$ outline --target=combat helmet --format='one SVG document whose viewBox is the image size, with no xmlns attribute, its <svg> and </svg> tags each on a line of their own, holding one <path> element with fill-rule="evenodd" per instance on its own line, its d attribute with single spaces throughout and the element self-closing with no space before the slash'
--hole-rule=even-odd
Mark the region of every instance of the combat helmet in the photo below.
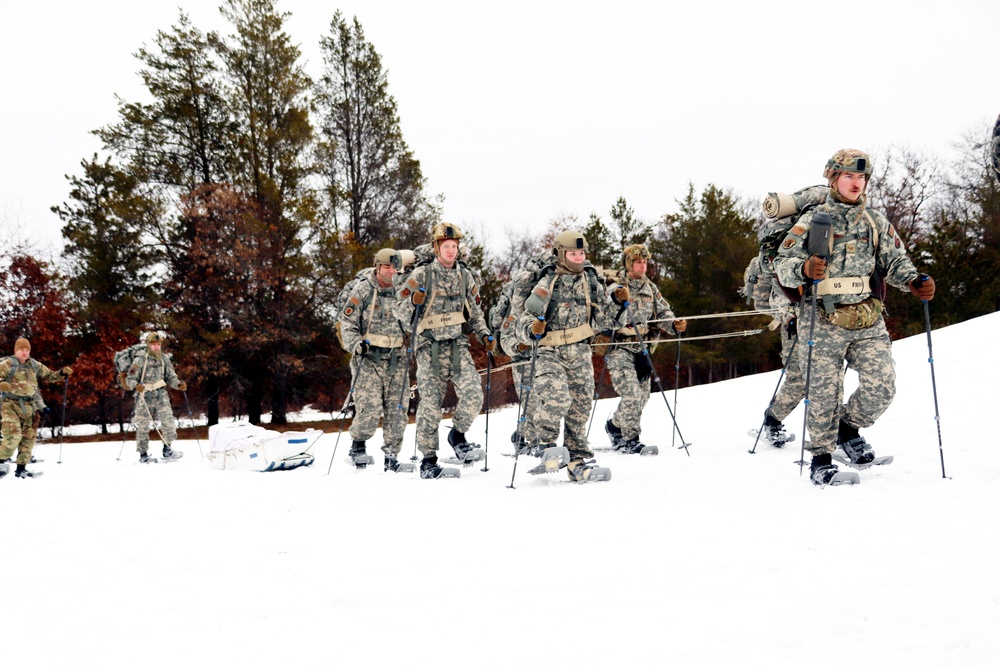
<svg viewBox="0 0 1000 667">
<path fill-rule="evenodd" d="M 432 230 L 432 243 L 435 253 L 437 253 L 441 243 L 447 240 L 458 240 L 463 239 L 464 235 L 458 226 L 451 223 L 443 222 L 434 226 Z"/>
<path fill-rule="evenodd" d="M 398 271 L 402 268 L 402 263 L 400 253 L 393 249 L 389 248 L 383 248 L 375 254 L 373 263 L 376 268 L 382 265 L 390 265 Z"/>
<path fill-rule="evenodd" d="M 623 264 L 626 270 L 630 270 L 634 261 L 638 259 L 642 259 L 649 260 L 651 256 L 647 248 L 642 244 L 634 244 L 625 248 L 623 252 Z"/>
<path fill-rule="evenodd" d="M 566 258 L 567 251 L 574 250 L 581 250 L 588 251 L 589 245 L 585 237 L 580 232 L 572 230 L 568 230 L 560 233 L 555 237 L 553 247 L 553 254 L 557 256 L 559 264 L 572 271 L 577 273 L 583 270 L 583 264 L 579 264 L 568 262 Z"/>
<path fill-rule="evenodd" d="M 832 188 L 839 172 L 863 173 L 870 177 L 872 173 L 872 162 L 868 154 L 860 150 L 847 148 L 839 150 L 829 159 L 822 175 L 827 179 L 828 183 Z"/>
</svg>

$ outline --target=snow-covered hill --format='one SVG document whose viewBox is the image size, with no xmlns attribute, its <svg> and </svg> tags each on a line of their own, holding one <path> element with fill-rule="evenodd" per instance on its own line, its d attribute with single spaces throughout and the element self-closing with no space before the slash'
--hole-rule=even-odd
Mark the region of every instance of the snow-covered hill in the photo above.
<svg viewBox="0 0 1000 667">
<path fill-rule="evenodd" d="M 116 464 L 121 442 L 64 445 L 60 465 L 58 444 L 39 445 L 41 480 L 0 480 L 0 497 L 9 511 L 1 545 L 8 578 L 0 598 L 5 627 L 2 664 L 15 666 L 296 665 L 904 665 L 996 665 L 1000 659 L 1000 456 L 989 417 L 997 407 L 998 356 L 989 342 L 1000 324 L 1000 313 L 933 332 L 946 479 L 942 477 L 925 335 L 899 341 L 894 346 L 900 392 L 877 426 L 863 432 L 878 454 L 895 454 L 895 464 L 863 472 L 860 486 L 820 489 L 798 474 L 799 442 L 780 450 L 761 444 L 752 456 L 746 430 L 758 425 L 779 374 L 772 373 L 680 391 L 677 416 L 692 456 L 671 448 L 670 419 L 660 395 L 654 395 L 645 414 L 643 440 L 661 447 L 660 457 L 628 457 L 604 451 L 598 460 L 615 475 L 606 483 L 572 486 L 563 475 L 531 477 L 522 458 L 514 490 L 509 489 L 513 459 L 505 457 L 516 416 L 510 409 L 490 415 L 489 472 L 468 468 L 459 480 L 426 480 L 345 466 L 349 437 L 342 437 L 331 475 L 326 474 L 337 434 L 319 439 L 315 466 L 277 474 L 211 470 L 198 454 L 207 442 L 180 441 L 185 458 L 173 464 L 139 465 L 131 441 Z M 598 403 L 592 441 L 606 444 L 601 425 L 618 399 Z M 483 442 L 485 419 L 479 417 L 469 436 Z M 790 431 L 802 433 L 799 410 L 787 422 Z M 411 425 L 403 452 L 413 451 Z"/>
</svg>

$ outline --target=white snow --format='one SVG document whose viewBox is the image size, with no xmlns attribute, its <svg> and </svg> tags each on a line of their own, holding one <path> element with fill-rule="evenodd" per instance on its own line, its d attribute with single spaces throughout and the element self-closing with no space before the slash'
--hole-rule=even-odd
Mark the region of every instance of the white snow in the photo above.
<svg viewBox="0 0 1000 667">
<path fill-rule="evenodd" d="M 140 465 L 131 442 L 117 463 L 121 442 L 63 445 L 38 445 L 40 480 L 0 480 L 0 495 L 9 513 L 0 548 L 8 578 L 0 596 L 0 616 L 6 621 L 1 662 L 9 666 L 306 665 L 1000 665 L 1000 566 L 997 512 L 1000 507 L 1000 458 L 989 416 L 997 405 L 998 356 L 991 345 L 1000 313 L 933 332 L 943 451 L 938 444 L 925 334 L 895 343 L 898 395 L 877 425 L 863 432 L 878 454 L 894 454 L 894 464 L 862 472 L 859 486 L 820 489 L 798 473 L 799 440 L 779 450 L 762 443 L 752 456 L 746 430 L 759 425 L 778 372 L 679 391 L 677 417 L 692 456 L 671 448 L 671 422 L 661 397 L 654 394 L 644 416 L 643 440 L 661 447 L 660 457 L 629 457 L 603 451 L 597 459 L 614 470 L 611 482 L 573 486 L 563 475 L 527 476 L 532 459 L 521 459 L 512 491 L 509 435 L 516 421 L 513 409 L 489 417 L 489 472 L 467 467 L 459 480 L 430 480 L 381 472 L 380 431 L 369 445 L 378 467 L 359 472 L 345 464 L 350 436 L 342 436 L 331 475 L 326 474 L 337 435 L 324 435 L 315 447 L 316 465 L 288 472 L 262 473 L 211 470 L 199 454 L 207 442 L 179 441 L 186 458 L 172 464 Z M 591 438 L 598 447 L 607 443 L 601 425 L 618 400 L 599 402 Z M 480 416 L 469 435 L 482 443 L 486 420 Z M 801 434 L 801 407 L 785 424 Z M 403 453 L 413 452 L 412 426 Z"/>
</svg>

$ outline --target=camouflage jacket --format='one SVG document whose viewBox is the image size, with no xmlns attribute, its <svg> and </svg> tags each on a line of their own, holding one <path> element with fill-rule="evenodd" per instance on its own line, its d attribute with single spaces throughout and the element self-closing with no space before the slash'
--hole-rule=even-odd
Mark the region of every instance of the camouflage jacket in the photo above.
<svg viewBox="0 0 1000 667">
<path fill-rule="evenodd" d="M 796 288 L 808 282 L 801 271 L 808 257 L 807 241 L 812 219 L 816 210 L 830 212 L 832 220 L 833 249 L 827 260 L 826 278 L 871 276 L 874 283 L 876 269 L 888 284 L 904 291 L 908 291 L 908 284 L 919 275 L 909 257 L 895 229 L 881 213 L 874 211 L 865 211 L 865 198 L 853 205 L 836 201 L 831 194 L 823 205 L 802 215 L 783 242 L 774 261 L 774 266 L 778 280 L 785 288 Z M 859 294 L 833 294 L 833 302 L 839 304 L 852 304 L 867 300 L 872 292 L 867 291 Z M 877 234 L 877 250 L 873 234 Z"/>
<path fill-rule="evenodd" d="M 14 398 L 23 398 L 34 402 L 38 389 L 39 380 L 51 383 L 61 382 L 63 378 L 58 372 L 53 371 L 40 362 L 29 357 L 24 364 L 20 363 L 16 357 L 10 356 L 0 360 L 0 381 L 8 381 L 11 385 L 11 391 L 3 396 Z"/>
<path fill-rule="evenodd" d="M 417 327 L 416 350 L 432 341 L 456 340 L 464 337 L 463 323 L 481 340 L 490 334 L 482 309 L 478 285 L 472 272 L 457 263 L 452 269 L 447 269 L 435 259 L 427 264 L 414 268 L 399 287 L 395 314 L 406 331 L 410 328 L 415 307 L 410 295 L 421 288 L 428 290 Z"/>
<path fill-rule="evenodd" d="M 611 330 L 615 325 L 612 309 L 618 308 L 600 283 L 588 261 L 587 268 L 579 274 L 559 273 L 544 276 L 537 282 L 525 304 L 525 308 L 518 316 L 515 332 L 518 342 L 524 345 L 530 345 L 534 339 L 530 329 L 537 316 L 527 304 L 537 297 L 537 311 L 543 313 L 546 321 L 546 333 L 539 345 L 545 345 L 553 332 L 577 331 L 589 324 L 593 333 Z M 569 344 L 556 342 L 551 344 Z"/>
<path fill-rule="evenodd" d="M 671 335 L 677 335 L 672 326 L 675 317 L 670 306 L 658 289 L 647 277 L 628 279 L 631 319 L 629 313 L 622 311 L 614 323 L 615 341 L 636 340 L 631 322 L 633 318 L 644 340 L 648 340 L 649 331 L 651 327 Z M 615 281 L 607 286 L 608 298 L 622 283 L 622 275 L 620 271 Z M 616 346 L 616 348 L 624 348 L 637 353 L 642 351 L 637 341 L 634 345 Z M 650 320 L 665 320 L 649 325 Z M 615 314 L 622 310 L 616 306 Z"/>
<path fill-rule="evenodd" d="M 126 383 L 130 390 L 134 390 L 137 384 L 143 384 L 147 389 L 162 379 L 166 385 L 176 389 L 180 382 L 175 372 L 169 355 L 161 351 L 157 356 L 147 350 L 136 354 L 126 376 Z"/>
<path fill-rule="evenodd" d="M 376 275 L 372 273 L 357 283 L 351 291 L 340 317 L 341 333 L 345 349 L 352 352 L 360 341 L 367 340 L 375 347 L 397 347 L 401 346 L 404 331 L 394 312 L 396 301 L 394 287 L 378 288 Z M 387 339 L 375 340 L 368 339 L 371 334 Z"/>
</svg>

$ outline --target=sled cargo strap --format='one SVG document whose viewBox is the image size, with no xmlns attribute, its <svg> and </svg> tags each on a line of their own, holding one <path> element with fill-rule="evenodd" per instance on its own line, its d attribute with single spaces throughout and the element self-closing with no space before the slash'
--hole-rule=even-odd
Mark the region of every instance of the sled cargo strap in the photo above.
<svg viewBox="0 0 1000 667">
<path fill-rule="evenodd" d="M 568 329 L 550 331 L 537 343 L 541 346 L 560 346 L 574 344 L 585 340 L 593 336 L 594 332 L 589 323 L 584 324 Z"/>
<path fill-rule="evenodd" d="M 818 283 L 816 293 L 821 296 L 827 295 L 854 294 L 858 294 L 871 293 L 870 280 L 869 276 L 857 277 L 848 276 L 846 277 L 826 278 Z"/>
<path fill-rule="evenodd" d="M 440 375 L 442 370 L 440 356 L 440 349 L 442 345 L 451 345 L 451 353 L 448 368 L 448 375 L 454 375 L 456 369 L 460 368 L 460 363 L 462 351 L 462 346 L 457 343 L 458 339 L 451 339 L 453 340 L 432 341 L 431 346 L 431 367 L 435 375 Z"/>
</svg>

